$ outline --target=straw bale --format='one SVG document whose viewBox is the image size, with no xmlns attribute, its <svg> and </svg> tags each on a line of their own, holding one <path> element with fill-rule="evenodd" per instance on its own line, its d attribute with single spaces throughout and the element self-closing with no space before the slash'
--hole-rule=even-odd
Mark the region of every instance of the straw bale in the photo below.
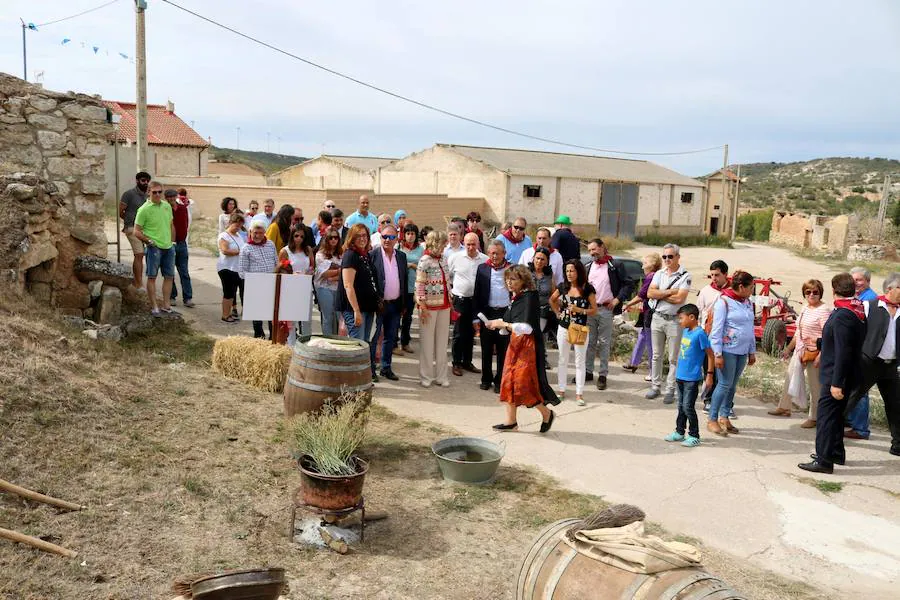
<svg viewBox="0 0 900 600">
<path fill-rule="evenodd" d="M 290 364 L 292 351 L 288 346 L 273 344 L 269 341 L 241 336 L 230 336 L 216 342 L 213 349 L 212 366 L 215 371 L 229 378 L 269 392 L 282 393 Z"/>
</svg>

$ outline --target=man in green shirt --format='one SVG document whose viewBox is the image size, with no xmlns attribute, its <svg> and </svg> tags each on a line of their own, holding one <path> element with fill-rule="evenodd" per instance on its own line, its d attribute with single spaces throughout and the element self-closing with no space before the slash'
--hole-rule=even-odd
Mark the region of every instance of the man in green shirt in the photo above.
<svg viewBox="0 0 900 600">
<path fill-rule="evenodd" d="M 175 252 L 173 244 L 174 234 L 173 212 L 168 202 L 163 202 L 163 188 L 159 182 L 151 182 L 149 187 L 150 193 L 150 201 L 141 206 L 137 211 L 134 224 L 134 235 L 145 244 L 146 270 L 147 279 L 146 288 L 154 317 L 162 312 L 171 313 L 170 296 L 174 278 L 174 264 Z M 160 269 L 164 278 L 161 301 L 156 298 L 156 278 Z"/>
</svg>

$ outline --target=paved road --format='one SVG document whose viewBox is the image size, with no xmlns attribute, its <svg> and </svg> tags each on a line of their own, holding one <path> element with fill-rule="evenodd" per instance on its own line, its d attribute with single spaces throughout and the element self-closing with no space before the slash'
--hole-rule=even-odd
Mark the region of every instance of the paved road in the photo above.
<svg viewBox="0 0 900 600">
<path fill-rule="evenodd" d="M 813 450 L 814 431 L 799 429 L 800 418 L 780 419 L 766 416 L 767 405 L 739 397 L 737 404 L 741 434 L 722 439 L 703 435 L 703 446 L 692 450 L 665 443 L 661 438 L 673 429 L 675 409 L 643 398 L 643 373 L 631 374 L 611 364 L 610 390 L 603 392 L 587 387 L 587 407 L 576 407 L 570 399 L 558 407 L 556 425 L 548 435 L 537 434 L 539 417 L 535 411 L 522 410 L 519 433 L 495 434 L 489 426 L 501 420 L 503 411 L 494 393 L 478 390 L 478 376 L 453 377 L 449 388 L 431 388 L 425 394 L 417 382 L 417 361 L 413 358 L 395 358 L 395 369 L 402 380 L 377 385 L 377 401 L 408 417 L 438 422 L 469 435 L 507 441 L 507 462 L 538 467 L 572 489 L 604 496 L 608 500 L 634 503 L 671 531 L 687 534 L 757 565 L 829 590 L 862 598 L 896 598 L 900 577 L 900 459 L 887 454 L 889 439 L 884 431 L 875 431 L 870 441 L 848 443 L 848 464 L 833 475 L 816 478 L 844 484 L 840 493 L 826 494 L 813 487 L 795 465 Z M 684 249 L 686 266 L 700 273 L 714 258 L 722 257 L 733 267 L 744 266 L 750 270 L 784 278 L 797 292 L 803 279 L 815 275 L 824 280 L 832 275 L 817 264 L 780 249 L 756 245 L 742 245 L 734 250 Z M 182 309 L 187 319 L 214 336 L 250 332 L 250 324 L 226 325 L 219 321 L 220 290 L 213 256 L 197 250 L 191 260 L 197 309 Z"/>
</svg>

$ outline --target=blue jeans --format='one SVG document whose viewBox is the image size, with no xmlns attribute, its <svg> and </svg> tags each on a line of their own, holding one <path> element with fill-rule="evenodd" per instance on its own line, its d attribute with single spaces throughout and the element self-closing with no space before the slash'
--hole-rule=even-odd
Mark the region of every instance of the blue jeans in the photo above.
<svg viewBox="0 0 900 600">
<path fill-rule="evenodd" d="M 343 311 L 342 315 L 349 337 L 361 340 L 371 345 L 373 342 L 371 339 L 371 334 L 375 320 L 375 313 L 362 312 L 362 323 L 358 326 L 354 325 L 354 314 L 352 310 L 349 311 Z M 374 371 L 374 363 L 370 360 L 372 370 Z"/>
<path fill-rule="evenodd" d="M 856 433 L 867 439 L 870 437 L 869 422 L 869 397 L 868 393 L 859 399 L 858 403 L 846 417 L 846 421 Z"/>
<path fill-rule="evenodd" d="M 319 306 L 321 327 L 323 335 L 338 335 L 338 328 L 337 313 L 334 308 L 337 291 L 329 288 L 322 287 L 318 287 L 316 291 Z"/>
<path fill-rule="evenodd" d="M 174 246 L 164 250 L 161 249 L 156 246 L 146 246 L 145 250 L 146 272 L 146 276 L 150 279 L 155 279 L 161 270 L 164 278 L 174 278 L 174 265 L 175 253 Z"/>
<path fill-rule="evenodd" d="M 188 263 L 189 255 L 188 246 L 186 241 L 181 241 L 174 244 L 175 257 L 174 260 L 181 284 L 183 301 L 187 302 L 192 299 L 192 288 L 191 279 L 188 270 Z M 177 297 L 177 286 L 173 283 L 170 299 L 174 301 Z"/>
<path fill-rule="evenodd" d="M 716 420 L 720 417 L 728 417 L 733 407 L 737 383 L 747 363 L 748 355 L 739 355 L 723 352 L 724 369 L 716 369 L 717 383 L 712 395 L 708 416 L 709 420 Z"/>
<path fill-rule="evenodd" d="M 695 408 L 695 404 L 699 391 L 700 381 L 689 381 L 677 379 L 676 384 L 678 391 L 678 411 L 676 421 L 676 432 L 684 436 L 686 427 L 689 435 L 699 439 L 699 427 L 698 416 Z"/>
<path fill-rule="evenodd" d="M 372 365 L 372 374 L 375 375 L 375 366 L 376 344 L 383 330 L 384 336 L 381 353 L 381 364 L 380 369 L 382 373 L 391 371 L 392 356 L 400 323 L 400 299 L 392 301 L 385 301 L 385 311 L 376 317 L 375 330 L 370 347 L 370 357 Z"/>
</svg>

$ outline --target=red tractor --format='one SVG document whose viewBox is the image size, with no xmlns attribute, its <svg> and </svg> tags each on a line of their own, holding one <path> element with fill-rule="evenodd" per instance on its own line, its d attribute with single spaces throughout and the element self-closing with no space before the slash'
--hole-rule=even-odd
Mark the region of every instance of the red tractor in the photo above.
<svg viewBox="0 0 900 600">
<path fill-rule="evenodd" d="M 757 287 L 754 302 L 756 309 L 754 328 L 755 337 L 760 342 L 760 346 L 763 351 L 774 356 L 778 356 L 789 340 L 795 335 L 797 313 L 789 304 L 790 291 L 783 296 L 774 291 L 772 285 L 781 285 L 781 282 L 770 279 L 755 279 L 754 283 Z"/>
</svg>

